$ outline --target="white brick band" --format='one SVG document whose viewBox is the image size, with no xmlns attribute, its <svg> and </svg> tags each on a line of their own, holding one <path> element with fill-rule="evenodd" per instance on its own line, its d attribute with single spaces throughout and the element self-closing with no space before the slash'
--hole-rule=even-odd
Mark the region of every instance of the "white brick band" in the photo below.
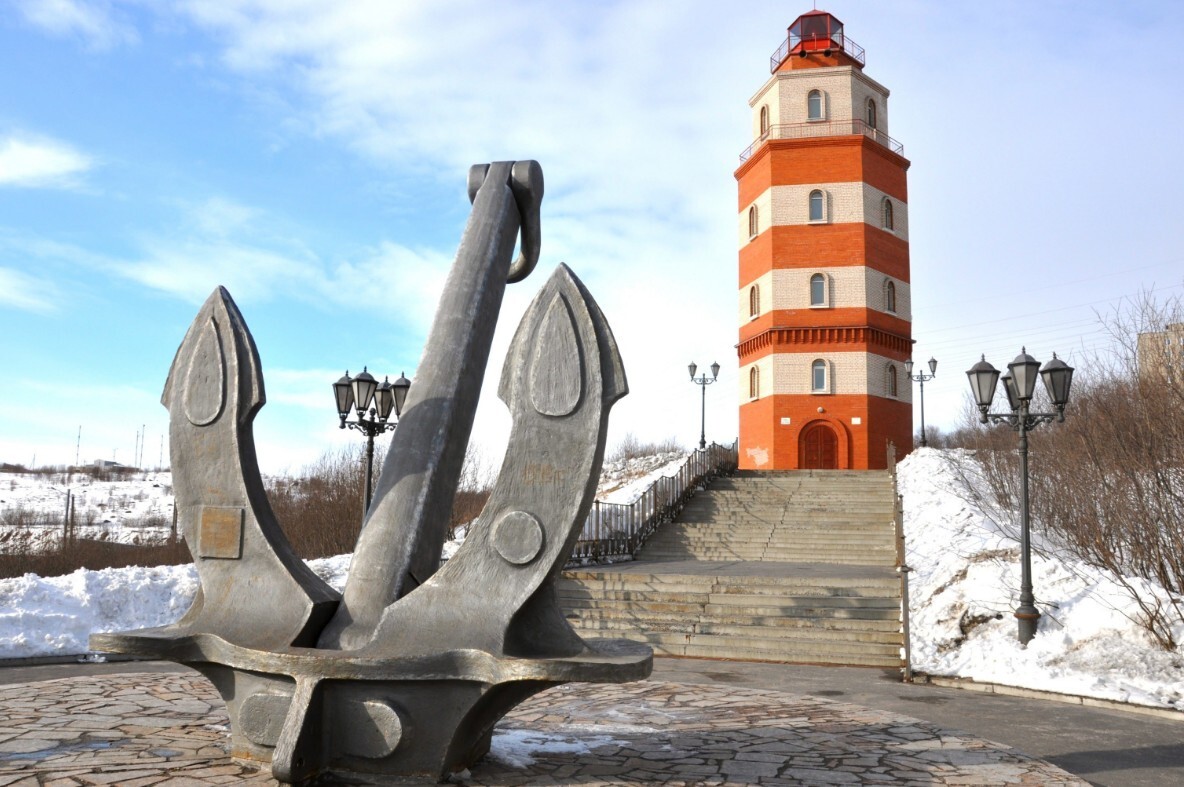
<svg viewBox="0 0 1184 787">
<path fill-rule="evenodd" d="M 767 272 L 751 284 L 741 288 L 738 293 L 738 324 L 742 325 L 755 318 L 774 310 L 807 310 L 820 307 L 811 305 L 811 281 L 815 275 L 823 275 L 825 304 L 820 308 L 869 308 L 891 314 L 911 322 L 911 291 L 908 283 L 865 266 L 846 266 L 793 269 L 777 269 Z M 892 296 L 895 296 L 895 310 L 889 308 Z M 796 324 L 807 324 L 808 318 L 802 318 Z M 753 305 L 757 307 L 756 314 L 751 314 Z M 757 289 L 755 299 L 752 292 L 754 285 Z"/>
<path fill-rule="evenodd" d="M 876 354 L 857 352 L 829 352 L 814 353 L 779 353 L 770 355 L 740 367 L 738 398 L 741 404 L 772 395 L 837 394 L 873 395 L 911 403 L 911 383 L 906 376 L 903 364 Z M 824 390 L 815 390 L 814 362 L 824 361 Z M 757 369 L 759 389 L 757 398 L 750 395 L 753 368 Z M 894 371 L 896 382 L 896 396 L 891 395 L 890 389 Z"/>
<path fill-rule="evenodd" d="M 908 207 L 906 202 L 896 199 L 865 183 L 848 182 L 804 185 L 774 186 L 766 190 L 738 214 L 738 243 L 741 248 L 755 236 L 749 231 L 754 228 L 758 235 L 772 226 L 795 226 L 813 224 L 865 223 L 891 233 L 908 242 Z M 813 191 L 820 191 L 822 195 L 822 220 L 811 220 L 810 215 L 810 198 Z M 885 226 L 885 200 L 891 205 L 891 227 Z M 755 206 L 757 220 L 753 226 L 751 210 Z"/>
</svg>

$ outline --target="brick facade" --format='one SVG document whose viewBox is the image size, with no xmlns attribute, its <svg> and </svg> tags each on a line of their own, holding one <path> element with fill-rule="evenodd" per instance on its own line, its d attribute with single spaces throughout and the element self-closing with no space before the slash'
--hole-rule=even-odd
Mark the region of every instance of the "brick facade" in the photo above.
<svg viewBox="0 0 1184 787">
<path fill-rule="evenodd" d="M 833 457 L 838 469 L 885 468 L 889 441 L 902 455 L 912 448 L 911 382 L 904 374 L 904 363 L 911 355 L 911 293 L 908 247 L 907 161 L 887 134 L 887 89 L 862 73 L 862 65 L 839 47 L 829 55 L 789 56 L 751 100 L 755 144 L 736 173 L 737 184 L 740 465 L 750 469 L 795 469 Z M 820 98 L 820 118 L 809 117 L 810 93 Z M 811 194 L 821 194 L 822 216 L 811 216 Z M 818 441 L 829 442 L 827 450 L 817 451 Z"/>
</svg>

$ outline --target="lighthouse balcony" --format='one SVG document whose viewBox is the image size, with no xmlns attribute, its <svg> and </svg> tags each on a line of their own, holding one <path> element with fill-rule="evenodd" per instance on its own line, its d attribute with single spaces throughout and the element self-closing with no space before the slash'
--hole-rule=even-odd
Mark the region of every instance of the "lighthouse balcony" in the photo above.
<svg viewBox="0 0 1184 787">
<path fill-rule="evenodd" d="M 860 119 L 851 120 L 815 121 L 801 123 L 773 125 L 740 154 L 741 163 L 747 160 L 768 140 L 863 135 L 884 146 L 894 153 L 903 156 L 903 144 Z"/>
<path fill-rule="evenodd" d="M 817 16 L 807 14 L 796 22 L 790 29 L 789 34 L 780 46 L 770 57 L 770 73 L 776 73 L 784 61 L 791 55 L 803 57 L 814 54 L 818 54 L 829 57 L 835 52 L 842 52 L 862 66 L 866 64 L 866 57 L 864 48 L 846 36 L 838 20 L 825 14 Z"/>
</svg>

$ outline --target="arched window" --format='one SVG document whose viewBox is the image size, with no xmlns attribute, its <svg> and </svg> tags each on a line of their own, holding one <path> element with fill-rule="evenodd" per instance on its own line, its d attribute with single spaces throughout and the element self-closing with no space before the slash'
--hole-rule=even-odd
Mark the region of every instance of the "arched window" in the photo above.
<svg viewBox="0 0 1184 787">
<path fill-rule="evenodd" d="M 886 197 L 882 201 L 882 227 L 890 231 L 894 230 L 894 210 L 893 205 L 890 199 Z"/>
<path fill-rule="evenodd" d="M 760 311 L 760 295 L 759 286 L 754 284 L 750 287 L 749 294 L 750 317 L 755 317 L 759 315 Z"/>
<path fill-rule="evenodd" d="M 767 137 L 770 129 L 769 120 L 769 109 L 767 105 L 763 105 L 760 110 L 760 138 L 763 139 Z"/>
<path fill-rule="evenodd" d="M 896 300 L 896 290 L 894 282 L 886 279 L 884 289 L 884 296 L 885 310 L 894 313 L 897 311 Z"/>
<path fill-rule="evenodd" d="M 757 207 L 754 205 L 750 207 L 748 215 L 749 235 L 750 239 L 756 237 L 759 231 L 759 215 Z"/>
<path fill-rule="evenodd" d="M 811 372 L 811 390 L 815 393 L 829 393 L 827 367 L 827 362 L 821 359 L 817 359 L 812 363 Z"/>
<path fill-rule="evenodd" d="M 809 92 L 807 101 L 808 107 L 808 120 L 823 120 L 823 97 L 820 90 L 815 89 Z"/>
<path fill-rule="evenodd" d="M 820 222 L 825 220 L 825 204 L 824 195 L 821 190 L 815 190 L 809 193 L 809 221 L 814 222 Z"/>
<path fill-rule="evenodd" d="M 820 273 L 815 273 L 810 280 L 810 304 L 812 307 L 827 306 L 826 289 L 826 277 Z"/>
<path fill-rule="evenodd" d="M 869 98 L 867 102 L 866 112 L 867 124 L 871 129 L 877 129 L 877 111 L 874 99 Z"/>
<path fill-rule="evenodd" d="M 753 366 L 750 370 L 749 378 L 750 390 L 749 395 L 752 400 L 760 397 L 760 374 L 759 367 Z"/>
<path fill-rule="evenodd" d="M 898 398 L 898 392 L 897 371 L 895 365 L 889 364 L 886 370 L 886 385 L 888 397 Z"/>
</svg>

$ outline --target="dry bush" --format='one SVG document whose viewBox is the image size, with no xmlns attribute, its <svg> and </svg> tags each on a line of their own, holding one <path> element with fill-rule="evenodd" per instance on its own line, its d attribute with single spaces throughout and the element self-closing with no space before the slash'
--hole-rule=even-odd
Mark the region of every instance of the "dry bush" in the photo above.
<svg viewBox="0 0 1184 787">
<path fill-rule="evenodd" d="M 310 559 L 352 552 L 362 528 L 365 457 L 364 447 L 358 444 L 325 453 L 312 464 L 304 468 L 299 477 L 271 479 L 267 484 L 267 495 L 277 519 L 297 555 L 305 559 Z M 374 467 L 377 478 L 386 450 L 376 447 Z"/>
<path fill-rule="evenodd" d="M 365 454 L 362 445 L 323 454 L 315 463 L 305 468 L 299 477 L 275 479 L 268 483 L 267 494 L 280 525 L 297 554 L 305 560 L 352 552 L 360 534 L 363 512 Z M 457 525 L 467 523 L 479 515 L 489 497 L 491 484 L 489 470 L 471 445 L 467 451 L 448 528 L 450 538 Z M 376 448 L 374 467 L 376 484 L 386 451 Z"/>
<path fill-rule="evenodd" d="M 685 450 L 679 441 L 672 436 L 659 441 L 643 441 L 630 431 L 620 441 L 608 457 L 608 461 L 621 461 L 665 453 L 681 452 Z"/>
<path fill-rule="evenodd" d="M 133 566 L 155 566 L 184 564 L 193 561 L 182 539 L 178 538 L 159 545 L 129 545 L 90 539 L 77 539 L 62 543 L 57 549 L 46 551 L 20 550 L 0 556 L 0 578 L 18 577 L 30 572 L 45 577 L 69 574 L 81 568 L 95 570 Z"/>
<path fill-rule="evenodd" d="M 1184 444 L 1184 378 L 1179 374 L 1140 374 L 1135 349 L 1138 332 L 1161 331 L 1166 325 L 1184 321 L 1184 311 L 1178 298 L 1162 306 L 1145 293 L 1132 307 L 1104 318 L 1118 348 L 1109 355 L 1096 354 L 1078 363 L 1064 424 L 1048 424 L 1030 433 L 1030 502 L 1033 527 L 1046 529 L 1083 561 L 1111 573 L 1143 613 L 1139 622 L 1164 649 L 1177 649 L 1172 627 L 1184 621 Z M 1021 497 L 1018 441 L 1014 431 L 1003 425 L 959 431 L 955 444 L 974 449 L 999 504 L 1018 510 Z M 1132 577 L 1153 581 L 1171 593 L 1168 599 L 1152 594 Z M 1048 405 L 1036 402 L 1032 411 L 1050 412 Z"/>
</svg>

